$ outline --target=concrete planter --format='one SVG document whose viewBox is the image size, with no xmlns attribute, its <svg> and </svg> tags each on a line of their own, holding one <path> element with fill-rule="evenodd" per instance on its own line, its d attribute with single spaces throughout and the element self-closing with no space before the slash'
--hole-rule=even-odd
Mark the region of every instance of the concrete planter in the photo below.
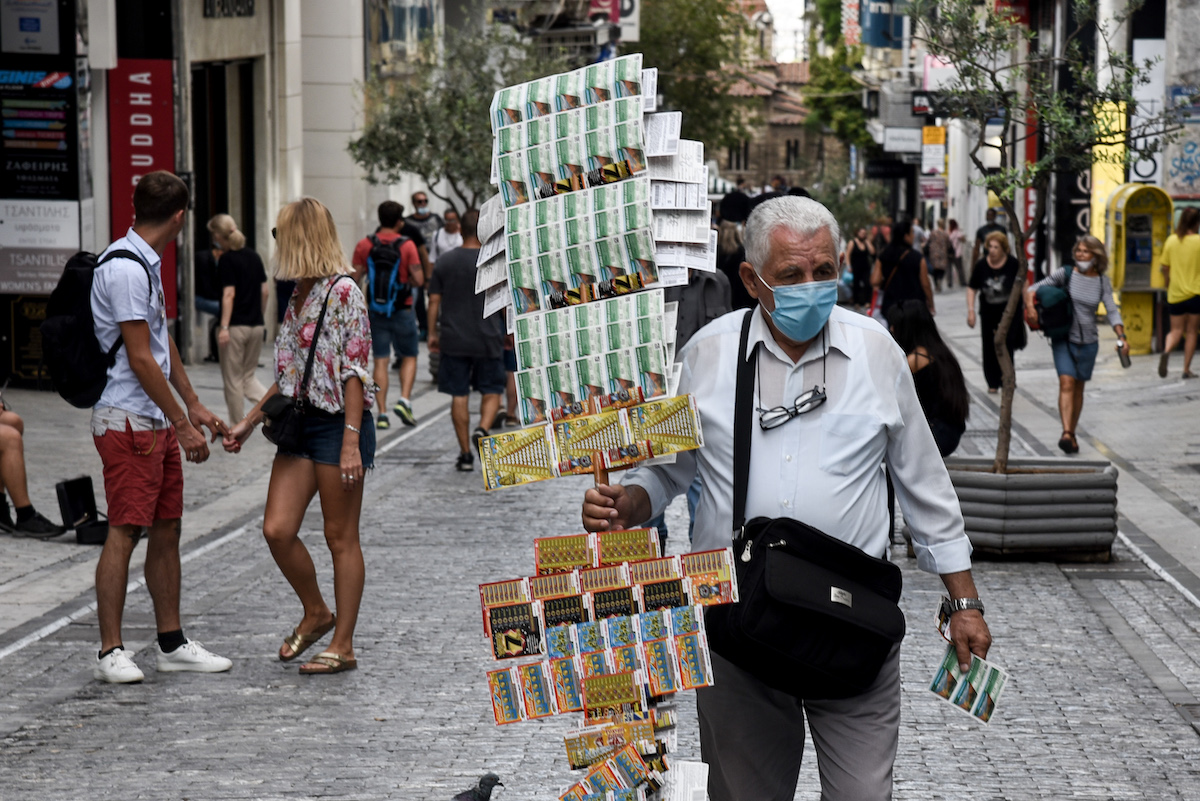
<svg viewBox="0 0 1200 801">
<path fill-rule="evenodd" d="M 1118 470 L 1108 461 L 1087 461 L 1057 458 L 1027 458 L 1010 461 L 1008 475 L 991 474 L 992 458 L 951 458 L 946 463 L 961 506 L 967 533 L 977 554 L 1001 556 L 1031 556 L 1080 561 L 1108 561 L 1117 530 L 1116 496 Z"/>
</svg>

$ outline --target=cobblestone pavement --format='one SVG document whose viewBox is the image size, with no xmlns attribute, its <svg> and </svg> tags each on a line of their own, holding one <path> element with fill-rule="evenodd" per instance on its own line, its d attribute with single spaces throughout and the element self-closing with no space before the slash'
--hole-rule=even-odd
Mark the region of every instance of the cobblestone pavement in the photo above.
<svg viewBox="0 0 1200 801">
<path fill-rule="evenodd" d="M 185 548 L 183 604 L 187 634 L 234 660 L 234 671 L 222 675 L 156 674 L 153 664 L 153 616 L 144 586 L 129 593 L 125 637 L 148 677 L 142 686 L 104 686 L 89 677 L 98 638 L 90 591 L 72 590 L 50 614 L 0 634 L 0 654 L 36 624 L 83 610 L 72 622 L 0 658 L 0 798 L 448 799 L 490 768 L 506 781 L 497 799 L 552 799 L 570 781 L 560 740 L 574 716 L 496 728 L 492 722 L 483 674 L 490 666 L 480 625 L 476 584 L 530 571 L 534 536 L 575 532 L 585 479 L 565 479 L 485 496 L 478 473 L 457 474 L 450 422 L 430 395 L 421 428 L 389 438 L 368 481 L 362 533 L 369 576 L 356 644 L 361 669 L 333 677 L 303 677 L 273 654 L 302 613 L 259 535 L 262 494 L 250 498 L 270 457 L 264 441 L 212 477 L 211 490 L 190 483 L 186 526 L 207 529 L 222 497 L 231 498 L 224 522 Z M 909 633 L 902 651 L 903 726 L 896 768 L 897 798 L 1200 798 L 1200 737 L 1175 707 L 1200 694 L 1200 611 L 1120 545 L 1110 566 L 981 561 L 975 568 L 995 640 L 992 658 L 1013 674 L 997 716 L 988 726 L 972 721 L 923 690 L 944 647 L 931 622 L 941 582 L 916 570 L 899 545 L 893 554 L 905 571 Z M 47 548 L 75 554 L 46 563 L 41 575 L 21 571 L 10 551 L 0 556 L 0 588 L 42 588 L 67 570 L 91 566 L 89 553 L 63 544 L 4 539 L 33 557 Z M 987 453 L 996 415 L 978 390 L 964 452 Z M 315 504 L 303 530 L 331 595 L 331 573 Z M 698 758 L 695 718 L 690 696 L 681 697 L 681 758 Z M 816 799 L 819 785 L 810 748 L 796 798 Z M 1013 454 L 1043 452 L 1054 440 L 1017 434 Z M 672 532 L 686 531 L 686 510 L 677 501 L 668 515 Z M 673 532 L 671 549 L 685 545 Z"/>
</svg>

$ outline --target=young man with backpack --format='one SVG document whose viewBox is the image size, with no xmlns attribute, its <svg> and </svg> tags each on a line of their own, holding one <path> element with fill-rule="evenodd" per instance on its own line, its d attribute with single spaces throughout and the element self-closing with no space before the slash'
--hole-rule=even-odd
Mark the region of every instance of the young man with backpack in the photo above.
<svg viewBox="0 0 1200 801">
<path fill-rule="evenodd" d="M 97 679 L 112 683 L 140 682 L 144 676 L 122 644 L 121 627 L 131 553 L 143 532 L 149 534 L 144 575 L 153 600 L 158 634 L 156 650 L 158 671 L 224 672 L 233 664 L 184 636 L 179 616 L 180 582 L 179 545 L 183 500 L 182 450 L 189 462 L 202 463 L 210 456 L 203 428 L 207 428 L 214 440 L 229 429 L 200 402 L 183 369 L 179 353 L 169 334 L 161 273 L 161 254 L 183 229 L 188 201 L 187 186 L 173 174 L 157 170 L 142 177 L 134 191 L 135 224 L 101 255 L 91 285 L 91 307 L 100 357 L 116 349 L 103 390 L 93 409 L 91 428 L 102 461 L 110 530 L 97 567 L 96 586 L 101 646 L 93 673 Z M 179 393 L 183 406 L 173 397 L 171 386 Z"/>
<path fill-rule="evenodd" d="M 366 295 L 372 334 L 375 382 L 379 387 L 376 397 L 379 413 L 376 425 L 378 429 L 391 428 L 387 414 L 388 364 L 393 346 L 399 361 L 400 397 L 393 408 L 402 423 L 411 427 L 416 423 L 410 399 L 416 375 L 419 334 L 413 307 L 412 288 L 424 286 L 424 275 L 417 247 L 409 237 L 402 235 L 401 230 L 405 223 L 402 205 L 394 201 L 385 201 L 377 208 L 380 226 L 375 233 L 361 240 L 355 248 L 352 261 L 356 281 L 366 277 Z"/>
</svg>

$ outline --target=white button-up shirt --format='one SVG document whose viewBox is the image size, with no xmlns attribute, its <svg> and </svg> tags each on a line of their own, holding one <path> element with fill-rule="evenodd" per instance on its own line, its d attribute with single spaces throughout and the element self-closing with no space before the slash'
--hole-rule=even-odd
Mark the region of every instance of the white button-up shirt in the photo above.
<svg viewBox="0 0 1200 801">
<path fill-rule="evenodd" d="M 170 378 L 170 347 L 161 274 L 161 258 L 131 227 L 125 237 L 115 241 L 104 251 L 129 250 L 139 254 L 149 267 L 150 282 L 143 266 L 128 258 L 116 258 L 103 264 L 96 270 L 93 281 L 91 303 L 97 338 L 103 351 L 107 353 L 120 334 L 120 322 L 143 320 L 149 324 L 151 352 L 166 378 Z M 117 352 L 114 365 L 107 370 L 108 382 L 96 408 L 110 407 L 166 423 L 165 414 L 147 394 L 129 364 L 127 348 L 123 346 Z"/>
<path fill-rule="evenodd" d="M 874 557 L 885 557 L 890 526 L 884 463 L 891 473 L 899 505 L 912 532 L 919 568 L 939 575 L 969 569 L 971 551 L 957 498 L 918 400 L 906 358 L 887 331 L 865 316 L 835 307 L 828 325 L 796 364 L 783 352 L 758 311 L 749 330 L 748 355 L 759 342 L 755 403 L 759 407 L 791 406 L 797 397 L 816 386 L 826 389 L 827 402 L 769 431 L 763 431 L 754 412 L 746 517 L 792 517 L 856 546 Z M 700 450 L 678 454 L 675 464 L 649 466 L 630 471 L 621 483 L 644 488 L 656 516 L 699 475 L 703 486 L 695 516 L 693 549 L 704 550 L 729 546 L 733 524 L 733 427 L 738 347 L 744 311 L 735 311 L 705 326 L 681 352 L 682 374 L 678 393 L 696 396 L 706 444 Z"/>
</svg>

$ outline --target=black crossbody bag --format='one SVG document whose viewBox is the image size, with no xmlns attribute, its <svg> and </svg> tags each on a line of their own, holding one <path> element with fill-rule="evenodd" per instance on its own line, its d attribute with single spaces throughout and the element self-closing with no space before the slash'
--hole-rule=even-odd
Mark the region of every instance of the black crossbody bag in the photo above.
<svg viewBox="0 0 1200 801">
<path fill-rule="evenodd" d="M 771 687 L 803 699 L 839 699 L 861 694 L 873 683 L 894 645 L 903 639 L 906 619 L 897 604 L 903 587 L 900 568 L 792 518 L 758 518 L 745 523 L 745 507 L 749 476 L 756 358 L 746 359 L 751 311 L 742 327 L 737 368 L 734 432 L 733 548 L 741 602 L 707 608 L 706 623 L 711 649 Z"/>
<path fill-rule="evenodd" d="M 279 393 L 269 398 L 261 407 L 264 417 L 263 434 L 271 442 L 287 452 L 298 452 L 303 446 L 303 440 L 305 416 L 309 414 L 308 405 L 305 400 L 315 357 L 315 350 L 322 330 L 330 296 L 334 287 L 343 276 L 338 276 L 331 284 L 326 294 L 314 332 L 301 383 L 295 398 L 291 398 Z"/>
</svg>

